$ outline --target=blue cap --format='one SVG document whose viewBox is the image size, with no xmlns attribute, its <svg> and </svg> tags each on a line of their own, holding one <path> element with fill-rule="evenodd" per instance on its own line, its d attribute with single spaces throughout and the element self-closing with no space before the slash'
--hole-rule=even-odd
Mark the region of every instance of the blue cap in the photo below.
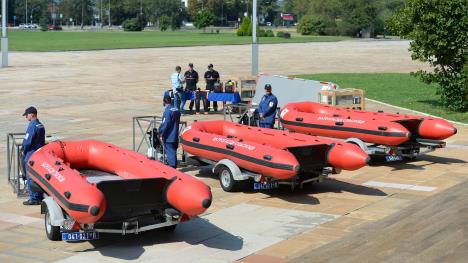
<svg viewBox="0 0 468 263">
<path fill-rule="evenodd" d="M 35 107 L 31 106 L 27 108 L 23 114 L 23 116 L 25 116 L 31 113 L 36 114 L 37 114 L 37 109 Z"/>
</svg>

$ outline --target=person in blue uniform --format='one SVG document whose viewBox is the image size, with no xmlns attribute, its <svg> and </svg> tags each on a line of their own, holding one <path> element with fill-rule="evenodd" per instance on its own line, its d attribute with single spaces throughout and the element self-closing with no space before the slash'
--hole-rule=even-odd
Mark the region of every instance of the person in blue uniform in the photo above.
<svg viewBox="0 0 468 263">
<path fill-rule="evenodd" d="M 270 84 L 266 84 L 264 90 L 265 88 L 265 94 L 262 98 L 260 103 L 259 104 L 258 112 L 260 121 L 259 120 L 260 127 L 265 128 L 273 128 L 275 121 L 276 113 L 278 102 L 276 96 L 272 94 L 272 88 Z"/>
<path fill-rule="evenodd" d="M 177 166 L 177 156 L 176 154 L 178 146 L 179 140 L 179 130 L 180 118 L 181 114 L 179 110 L 173 105 L 170 96 L 164 97 L 164 102 L 165 110 L 163 115 L 163 119 L 159 129 L 160 138 L 164 146 L 165 151 L 168 165 L 174 168 L 178 167 Z"/>
<path fill-rule="evenodd" d="M 37 109 L 31 106 L 27 108 L 23 114 L 29 122 L 29 124 L 22 145 L 21 150 L 23 154 L 26 170 L 28 170 L 28 162 L 31 156 L 34 152 L 40 148 L 45 145 L 45 130 L 44 126 L 37 117 Z M 29 195 L 29 199 L 23 202 L 23 205 L 37 205 L 41 204 L 42 200 L 42 194 L 37 192 L 33 191 L 30 187 L 32 180 L 27 174 L 26 177 L 26 189 Z"/>
</svg>

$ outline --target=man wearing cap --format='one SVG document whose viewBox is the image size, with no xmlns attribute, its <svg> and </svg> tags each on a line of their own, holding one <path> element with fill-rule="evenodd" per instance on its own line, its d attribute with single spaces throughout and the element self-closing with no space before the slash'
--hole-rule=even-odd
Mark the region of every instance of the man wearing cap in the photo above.
<svg viewBox="0 0 468 263">
<path fill-rule="evenodd" d="M 28 161 L 33 153 L 40 148 L 45 145 L 45 129 L 43 125 L 37 117 L 37 109 L 31 106 L 27 108 L 23 114 L 29 122 L 29 124 L 23 141 L 21 150 L 24 157 L 24 161 L 27 172 L 29 170 L 28 165 Z M 29 199 L 23 202 L 23 205 L 37 205 L 41 204 L 42 200 L 42 194 L 33 191 L 30 187 L 32 180 L 27 174 L 26 176 L 26 189 L 29 195 Z"/>
<path fill-rule="evenodd" d="M 181 72 L 181 68 L 180 66 L 176 66 L 175 70 L 176 70 L 171 76 L 171 84 L 173 93 L 174 101 L 174 106 L 179 109 L 182 114 L 183 112 L 183 108 L 185 104 L 184 87 L 183 89 L 184 78 Z"/>
<path fill-rule="evenodd" d="M 199 80 L 199 76 L 197 71 L 194 70 L 194 68 L 193 63 L 189 63 L 189 69 L 185 72 L 184 76 L 186 85 L 186 92 L 190 92 L 190 93 L 194 94 L 194 98 L 191 101 L 189 106 L 189 110 L 192 111 L 193 109 L 194 103 L 195 101 L 195 105 L 196 111 L 198 114 L 200 110 L 200 95 L 199 88 L 197 91 L 197 84 Z"/>
<path fill-rule="evenodd" d="M 167 96 L 163 98 L 165 109 L 163 116 L 163 119 L 159 128 L 159 132 L 160 138 L 163 144 L 167 159 L 167 164 L 175 169 L 177 166 L 177 151 L 179 139 L 179 133 L 180 113 L 178 109 L 172 104 L 171 97 Z"/>
<path fill-rule="evenodd" d="M 278 102 L 276 96 L 272 94 L 272 88 L 270 84 L 266 84 L 264 90 L 265 88 L 265 94 L 260 101 L 258 110 L 260 121 L 259 123 L 261 128 L 273 128 L 275 121 L 276 113 Z"/>
<path fill-rule="evenodd" d="M 215 70 L 213 68 L 213 64 L 209 64 L 208 67 L 208 71 L 205 72 L 204 76 L 206 83 L 206 90 L 210 92 L 213 92 L 215 87 L 215 83 L 219 82 L 220 78 L 220 77 L 219 73 Z M 210 101 L 206 98 L 204 107 L 205 109 L 205 114 L 208 114 L 208 112 L 210 105 Z M 218 106 L 217 101 L 213 101 L 213 108 L 216 113 Z"/>
</svg>

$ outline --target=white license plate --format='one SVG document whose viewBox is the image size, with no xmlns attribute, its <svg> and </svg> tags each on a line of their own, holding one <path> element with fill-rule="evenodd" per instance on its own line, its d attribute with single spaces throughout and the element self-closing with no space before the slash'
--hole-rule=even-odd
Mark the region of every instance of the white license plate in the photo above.
<svg viewBox="0 0 468 263">
<path fill-rule="evenodd" d="M 398 155 L 389 155 L 385 156 L 386 161 L 389 162 L 399 161 L 403 160 L 403 157 Z"/>
<path fill-rule="evenodd" d="M 91 240 L 95 240 L 99 239 L 99 233 L 97 232 L 69 232 L 65 233 L 62 233 L 62 240 L 65 241 L 80 241 Z"/>
<path fill-rule="evenodd" d="M 254 183 L 254 190 L 265 190 L 278 188 L 278 182 L 270 182 L 266 183 Z"/>
</svg>

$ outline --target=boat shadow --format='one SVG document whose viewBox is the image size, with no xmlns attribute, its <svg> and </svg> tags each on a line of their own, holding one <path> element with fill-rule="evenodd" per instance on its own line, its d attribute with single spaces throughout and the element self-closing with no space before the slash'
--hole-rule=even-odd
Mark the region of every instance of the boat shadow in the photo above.
<svg viewBox="0 0 468 263">
<path fill-rule="evenodd" d="M 413 160 L 407 160 L 392 162 L 386 162 L 383 160 L 377 160 L 372 162 L 369 166 L 385 166 L 393 168 L 392 171 L 403 170 L 425 170 L 428 166 L 436 164 L 448 164 L 446 165 L 455 164 L 464 164 L 468 162 L 464 160 L 454 158 L 437 156 L 429 155 L 422 155 Z M 421 163 L 422 160 L 425 163 Z"/>
<path fill-rule="evenodd" d="M 361 195 L 383 196 L 387 196 L 387 194 L 381 190 L 361 185 L 354 184 L 329 178 L 322 182 L 305 184 L 302 189 L 298 188 L 293 190 L 289 187 L 283 186 L 277 189 L 265 190 L 260 192 L 269 196 L 264 199 L 274 198 L 278 198 L 291 203 L 311 205 L 319 205 L 321 200 L 313 196 L 314 194 L 329 193 L 339 193 L 348 192 Z M 256 193 L 259 191 L 249 190 L 242 191 L 247 194 L 252 193 Z"/>
<path fill-rule="evenodd" d="M 242 237 L 236 236 L 224 230 L 213 224 L 206 219 L 198 217 L 186 222 L 180 223 L 173 232 L 161 230 L 155 230 L 141 233 L 137 235 L 132 234 L 125 236 L 121 236 L 117 234 L 101 234 L 101 240 L 97 241 L 89 241 L 95 247 L 81 252 L 87 252 L 98 251 L 102 256 L 125 260 L 138 260 L 146 251 L 145 247 L 151 247 L 151 253 L 164 254 L 169 251 L 174 252 L 181 250 L 187 250 L 193 247 L 197 247 L 200 245 L 219 251 L 233 251 L 242 250 L 244 243 Z"/>
<path fill-rule="evenodd" d="M 357 184 L 355 184 L 331 178 L 328 178 L 322 182 L 313 184 L 308 188 L 311 194 L 330 193 L 330 192 L 335 193 L 340 193 L 347 192 L 360 195 L 379 196 L 387 196 L 386 193 L 378 189 Z"/>
<path fill-rule="evenodd" d="M 320 200 L 312 195 L 317 194 L 330 192 L 337 193 L 348 192 L 361 195 L 386 196 L 387 194 L 381 190 L 365 186 L 342 181 L 330 178 L 327 179 L 319 183 L 306 183 L 302 189 L 297 187 L 293 191 L 290 186 L 282 185 L 278 189 L 262 190 L 253 190 L 253 184 L 247 184 L 242 187 L 241 192 L 245 194 L 254 194 L 260 192 L 269 196 L 266 198 L 278 198 L 288 202 L 299 204 L 317 205 L 320 204 Z M 198 167 L 199 171 L 196 177 L 205 178 L 216 178 L 216 175 L 212 173 L 211 166 L 206 166 L 204 167 Z"/>
</svg>

